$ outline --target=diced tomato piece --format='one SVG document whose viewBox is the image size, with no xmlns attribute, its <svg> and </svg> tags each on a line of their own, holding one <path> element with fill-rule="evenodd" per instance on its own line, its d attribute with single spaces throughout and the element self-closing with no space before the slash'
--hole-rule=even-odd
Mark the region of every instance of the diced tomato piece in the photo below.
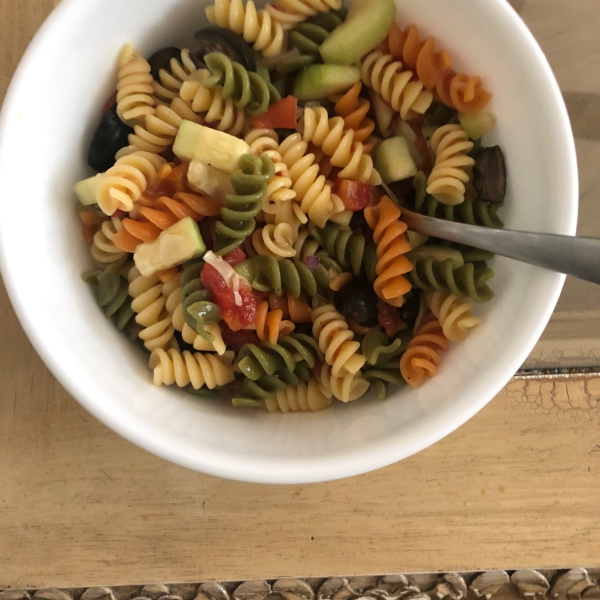
<svg viewBox="0 0 600 600">
<path fill-rule="evenodd" d="M 218 271 L 211 264 L 205 264 L 201 273 L 201 280 L 206 289 L 212 293 L 213 297 L 213 301 L 220 309 L 223 319 L 233 331 L 237 331 L 246 327 L 255 322 L 257 305 L 252 289 L 247 286 L 241 286 L 239 293 L 242 301 L 241 306 L 236 305 L 233 290 L 227 286 L 225 281 Z"/>
<path fill-rule="evenodd" d="M 219 324 L 223 340 L 227 346 L 232 348 L 237 353 L 243 345 L 248 343 L 259 344 L 260 341 L 255 331 L 242 329 L 234 332 L 223 320 Z"/>
<path fill-rule="evenodd" d="M 223 257 L 224 260 L 234 267 L 244 261 L 247 257 L 243 249 L 238 246 L 238 247 Z"/>
<path fill-rule="evenodd" d="M 107 100 L 104 105 L 102 109 L 101 114 L 104 115 L 116 102 L 117 96 L 117 92 L 115 91 Z"/>
<path fill-rule="evenodd" d="M 365 207 L 372 206 L 378 203 L 381 198 L 379 191 L 375 186 L 366 183 L 345 179 L 335 178 L 334 185 L 332 191 L 339 196 L 344 204 L 346 210 L 354 212 L 364 209 Z"/>
<path fill-rule="evenodd" d="M 403 327 L 404 322 L 399 309 L 390 305 L 385 302 L 380 300 L 378 304 L 378 322 L 384 329 L 387 335 L 393 335 L 399 331 Z"/>
<path fill-rule="evenodd" d="M 251 121 L 253 128 L 263 128 L 274 129 L 278 128 L 291 129 L 296 129 L 297 111 L 297 99 L 290 95 L 269 106 L 265 113 L 252 117 Z"/>
</svg>

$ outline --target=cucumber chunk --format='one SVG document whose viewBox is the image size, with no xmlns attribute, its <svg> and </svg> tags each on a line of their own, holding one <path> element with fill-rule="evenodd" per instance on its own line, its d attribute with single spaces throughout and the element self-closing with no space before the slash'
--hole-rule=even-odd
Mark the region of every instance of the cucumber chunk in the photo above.
<svg viewBox="0 0 600 600">
<path fill-rule="evenodd" d="M 299 100 L 315 100 L 328 97 L 333 94 L 345 93 L 349 88 L 360 80 L 360 68 L 352 66 L 345 66 L 329 64 L 322 65 L 311 65 L 303 71 L 299 73 L 295 80 L 293 94 Z"/>
</svg>

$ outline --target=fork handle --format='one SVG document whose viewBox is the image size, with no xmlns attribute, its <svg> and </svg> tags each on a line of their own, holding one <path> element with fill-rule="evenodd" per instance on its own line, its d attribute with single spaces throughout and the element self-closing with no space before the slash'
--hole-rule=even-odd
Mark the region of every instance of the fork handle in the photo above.
<svg viewBox="0 0 600 600">
<path fill-rule="evenodd" d="M 600 284 L 600 239 L 508 230 L 494 229 L 442 220 L 421 215 L 402 208 L 402 218 L 411 230 L 432 236 L 490 251 L 496 254 L 562 273 L 575 276 L 580 279 Z"/>
</svg>

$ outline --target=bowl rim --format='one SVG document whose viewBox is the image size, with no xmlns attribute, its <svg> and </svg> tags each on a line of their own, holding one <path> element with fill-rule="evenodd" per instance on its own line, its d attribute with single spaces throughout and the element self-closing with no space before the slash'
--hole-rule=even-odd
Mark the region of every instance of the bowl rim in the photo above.
<svg viewBox="0 0 600 600">
<path fill-rule="evenodd" d="M 0 234 L 0 269 L 9 298 L 20 322 L 32 344 L 52 373 L 66 390 L 88 411 L 111 429 L 138 446 L 160 457 L 185 467 L 211 475 L 247 482 L 289 484 L 327 481 L 357 475 L 389 465 L 417 453 L 447 436 L 470 419 L 497 395 L 528 356 L 544 330 L 556 305 L 566 277 L 560 274 L 554 275 L 544 311 L 539 314 L 535 331 L 511 361 L 512 370 L 496 378 L 494 384 L 489 386 L 489 392 L 473 400 L 467 408 L 457 413 L 439 428 L 427 432 L 409 446 L 398 444 L 386 453 L 376 452 L 376 445 L 362 452 L 358 460 L 356 454 L 342 463 L 338 460 L 324 461 L 315 467 L 287 469 L 239 462 L 214 453 L 202 456 L 192 455 L 183 444 L 175 443 L 169 436 L 152 434 L 133 419 L 122 418 L 104 407 L 83 384 L 53 354 L 50 341 L 38 335 L 33 316 L 24 310 L 16 284 L 11 275 L 11 267 L 7 261 L 7 247 Z M 557 126 L 566 144 L 565 155 L 568 159 L 565 172 L 572 195 L 569 208 L 559 228 L 563 234 L 575 235 L 578 211 L 578 174 L 575 144 L 567 111 L 560 89 L 547 59 L 533 35 L 507 0 L 488 0 L 490 10 L 503 12 L 535 56 L 545 79 L 552 90 L 556 107 Z M 0 113 L 0 158 L 5 150 L 5 127 L 15 113 L 13 101 L 21 80 L 56 23 L 68 18 L 69 12 L 77 5 L 86 0 L 63 0 L 49 15 L 30 43 L 13 76 Z M 4 168 L 0 160 L 0 181 Z"/>
</svg>

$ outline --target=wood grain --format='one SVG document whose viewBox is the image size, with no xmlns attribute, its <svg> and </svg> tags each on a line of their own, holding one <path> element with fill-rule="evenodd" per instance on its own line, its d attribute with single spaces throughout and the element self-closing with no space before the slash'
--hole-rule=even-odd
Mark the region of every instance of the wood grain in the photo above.
<svg viewBox="0 0 600 600">
<path fill-rule="evenodd" d="M 201 475 L 167 463 L 129 444 L 95 420 L 60 388 L 30 346 L 1 293 L 0 363 L 3 375 L 0 391 L 0 566 L 0 586 L 35 587 L 197 580 L 443 570 L 470 570 L 597 563 L 600 538 L 597 503 L 600 486 L 600 377 L 547 380 L 513 381 L 490 405 L 454 434 L 415 457 L 374 473 L 332 483 L 303 486 L 263 486 L 231 482 Z"/>
<path fill-rule="evenodd" d="M 236 483 L 200 475 L 162 461 L 129 444 L 99 423 L 66 394 L 41 362 L 22 331 L 0 285 L 0 587 L 75 586 L 148 582 L 418 571 L 597 565 L 600 536 L 597 501 L 600 490 L 600 377 L 515 380 L 477 416 L 448 438 L 409 460 L 367 475 L 328 484 L 272 487 Z M 565 91 L 586 96 L 568 96 L 570 106 L 596 114 L 598 86 L 596 34 L 600 5 L 596 0 L 517 0 L 513 2 L 541 41 Z M 600 296 L 570 283 L 538 354 L 537 365 L 600 360 Z M 52 0 L 0 0 L 0 98 L 26 44 L 54 4 Z M 582 177 L 583 230 L 598 235 L 597 138 L 577 140 Z M 579 44 L 589 44 L 589 55 Z M 585 121 L 577 127 L 586 132 Z"/>
</svg>

